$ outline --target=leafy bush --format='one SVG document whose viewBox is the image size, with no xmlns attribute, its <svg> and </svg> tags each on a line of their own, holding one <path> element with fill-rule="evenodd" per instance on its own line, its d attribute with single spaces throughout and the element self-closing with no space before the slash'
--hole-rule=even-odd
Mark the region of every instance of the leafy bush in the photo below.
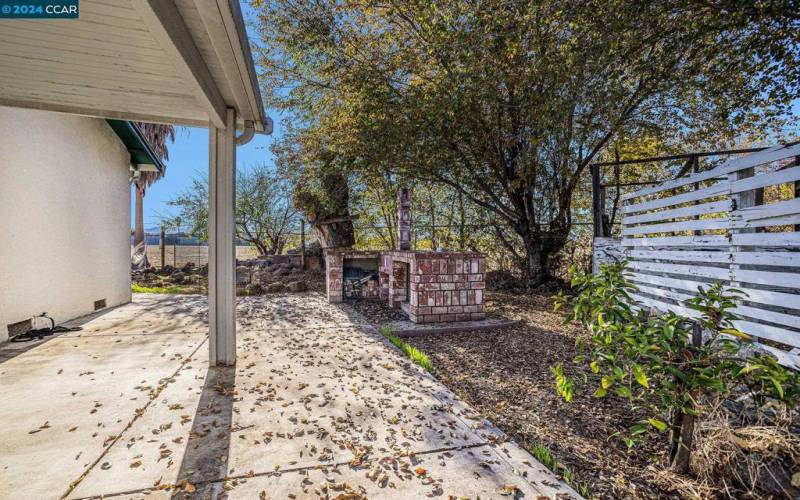
<svg viewBox="0 0 800 500">
<path fill-rule="evenodd" d="M 698 318 L 689 318 L 669 312 L 654 317 L 642 308 L 635 308 L 629 294 L 637 289 L 624 276 L 625 262 L 601 266 L 598 276 L 571 268 L 572 285 L 577 293 L 570 297 L 559 294 L 555 307 L 569 306 L 568 321 L 577 321 L 589 329 L 591 334 L 586 341 L 578 344 L 582 352 L 576 362 L 586 361 L 599 379 L 593 396 L 604 397 L 611 393 L 628 400 L 632 408 L 646 408 L 651 416 L 634 424 L 623 439 L 630 448 L 649 432 L 671 432 L 670 460 L 674 471 L 688 472 L 696 417 L 702 410 L 698 403 L 709 398 L 726 398 L 735 387 L 746 386 L 756 402 L 769 398 L 793 407 L 800 394 L 800 375 L 783 367 L 770 355 L 745 347 L 752 340 L 750 336 L 735 329 L 732 324 L 737 318 L 731 311 L 744 293 L 734 289 L 725 289 L 721 283 L 699 288 L 697 296 L 684 302 L 685 306 L 698 312 Z M 572 400 L 576 384 L 564 374 L 563 365 L 552 366 L 558 393 L 568 401 Z"/>
</svg>

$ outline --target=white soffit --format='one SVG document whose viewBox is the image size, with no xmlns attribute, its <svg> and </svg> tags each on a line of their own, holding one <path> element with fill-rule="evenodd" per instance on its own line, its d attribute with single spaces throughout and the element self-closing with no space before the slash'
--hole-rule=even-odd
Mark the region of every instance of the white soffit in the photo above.
<svg viewBox="0 0 800 500">
<path fill-rule="evenodd" d="M 39 109 L 108 118 L 203 126 L 224 126 L 225 107 L 236 108 L 240 126 L 245 120 L 252 120 L 260 132 L 269 129 L 269 121 L 264 112 L 239 5 L 235 0 L 80 0 L 80 19 L 0 19 L 0 105 Z"/>
</svg>

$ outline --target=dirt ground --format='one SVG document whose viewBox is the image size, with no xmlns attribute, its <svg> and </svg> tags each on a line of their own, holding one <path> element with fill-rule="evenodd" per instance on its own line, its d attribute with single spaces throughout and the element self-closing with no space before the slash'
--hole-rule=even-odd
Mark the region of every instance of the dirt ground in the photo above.
<svg viewBox="0 0 800 500">
<path fill-rule="evenodd" d="M 266 293 L 300 292 L 311 291 L 319 292 L 325 290 L 324 272 L 317 269 L 303 270 L 296 264 L 267 264 L 258 259 L 237 259 L 237 295 L 260 295 Z M 203 264 L 199 266 L 190 260 L 185 265 L 176 267 L 169 264 L 164 268 L 152 265 L 146 269 L 132 272 L 131 276 L 134 291 L 144 293 L 203 294 L 208 293 L 208 264 Z"/>
<path fill-rule="evenodd" d="M 713 498 L 728 498 L 716 485 L 672 474 L 665 470 L 668 434 L 651 435 L 645 442 L 629 451 L 615 432 L 624 433 L 647 414 L 630 411 L 628 402 L 611 395 L 603 399 L 592 397 L 591 390 L 578 391 L 570 404 L 556 394 L 550 367 L 562 361 L 566 374 L 575 379 L 587 376 L 587 387 L 596 387 L 598 382 L 585 364 L 571 361 L 579 353 L 574 341 L 585 333 L 578 326 L 564 324 L 564 316 L 554 312 L 552 298 L 545 296 L 493 292 L 487 295 L 487 311 L 491 314 L 519 320 L 519 324 L 500 330 L 437 335 L 409 338 L 408 342 L 426 353 L 431 359 L 434 375 L 457 394 L 528 449 L 540 444 L 548 448 L 556 459 L 573 471 L 573 486 L 588 485 L 591 498 Z M 789 456 L 781 471 L 797 471 L 789 462 L 799 450 L 795 439 L 783 438 L 780 454 Z M 775 454 L 763 455 L 752 439 L 744 448 L 754 450 L 747 460 L 763 464 Z M 781 481 L 782 486 L 767 493 L 761 492 L 747 498 L 781 498 L 787 484 Z M 757 468 L 766 482 L 772 481 Z"/>
<path fill-rule="evenodd" d="M 553 312 L 552 301 L 549 297 L 488 293 L 488 312 L 522 321 L 513 327 L 487 332 L 470 332 L 413 338 L 408 341 L 431 356 L 435 376 L 489 419 L 529 449 L 540 443 L 547 447 L 558 461 L 572 469 L 576 483 L 589 483 L 592 496 L 598 498 L 665 498 L 673 495 L 654 486 L 649 477 L 653 469 L 647 466 L 662 459 L 660 452 L 667 445 L 656 438 L 629 453 L 620 440 L 610 436 L 615 432 L 623 432 L 644 416 L 629 411 L 627 404 L 612 397 L 597 399 L 586 393 L 577 394 L 570 404 L 556 394 L 550 367 L 561 360 L 569 376 L 589 371 L 571 361 L 577 353 L 575 338 L 582 334 L 579 328 L 564 324 L 562 315 Z"/>
</svg>

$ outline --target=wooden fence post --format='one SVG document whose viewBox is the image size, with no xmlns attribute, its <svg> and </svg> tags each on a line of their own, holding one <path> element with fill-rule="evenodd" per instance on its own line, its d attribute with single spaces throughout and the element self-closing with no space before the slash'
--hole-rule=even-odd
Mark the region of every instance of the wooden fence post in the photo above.
<svg viewBox="0 0 800 500">
<path fill-rule="evenodd" d="M 606 236 L 604 232 L 603 210 L 603 195 L 601 183 L 601 170 L 599 165 L 592 164 L 590 167 L 592 182 L 592 194 L 593 214 L 594 236 L 597 237 L 602 237 Z"/>
<path fill-rule="evenodd" d="M 734 202 L 734 210 L 742 210 L 740 209 L 756 206 L 759 202 L 759 195 L 758 190 L 751 190 L 731 195 Z M 731 245 L 729 248 L 733 262 L 729 267 L 730 287 L 739 287 L 739 282 L 735 279 L 741 266 L 736 263 L 736 253 L 740 251 L 740 247 Z M 751 167 L 728 174 L 728 181 L 732 183 L 738 180 L 755 176 L 755 168 Z M 747 229 L 731 229 L 731 233 L 749 233 L 756 232 L 756 229 L 751 228 Z"/>
<path fill-rule="evenodd" d="M 794 197 L 796 198 L 800 198 L 800 181 L 795 181 L 794 186 Z M 800 156 L 796 156 L 798 157 L 795 157 L 794 166 L 800 166 Z M 794 231 L 800 231 L 800 224 L 795 224 L 794 229 Z"/>
<path fill-rule="evenodd" d="M 699 173 L 699 157 L 695 156 L 690 158 L 691 165 L 690 167 L 691 171 L 690 175 L 693 175 Z M 700 183 L 696 182 L 692 184 L 694 192 L 700 189 Z M 702 234 L 702 230 L 694 230 L 693 233 L 694 235 L 698 236 Z M 696 215 L 692 218 L 699 221 L 700 215 Z M 693 203 L 693 205 L 698 205 L 700 201 L 696 200 Z"/>
<path fill-rule="evenodd" d="M 305 220 L 301 218 L 300 239 L 300 246 L 301 268 L 305 270 L 306 262 L 305 233 Z"/>
<path fill-rule="evenodd" d="M 165 229 L 162 223 L 160 230 L 160 238 L 159 242 L 160 252 L 160 266 L 163 270 L 165 263 Z"/>
</svg>

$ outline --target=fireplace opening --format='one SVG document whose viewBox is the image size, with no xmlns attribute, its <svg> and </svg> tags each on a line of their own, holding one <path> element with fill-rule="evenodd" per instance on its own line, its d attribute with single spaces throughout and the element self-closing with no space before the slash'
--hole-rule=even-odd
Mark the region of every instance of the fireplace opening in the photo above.
<svg viewBox="0 0 800 500">
<path fill-rule="evenodd" d="M 394 261 L 392 270 L 393 276 L 393 300 L 395 307 L 401 307 L 401 305 L 409 302 L 410 292 L 410 267 L 409 263 L 400 261 Z"/>
<path fill-rule="evenodd" d="M 394 283 L 393 290 L 393 306 L 402 310 L 407 314 L 410 312 L 410 266 L 408 262 L 396 261 L 393 264 L 393 279 Z"/>
<path fill-rule="evenodd" d="M 380 295 L 378 258 L 345 258 L 343 262 L 343 294 L 345 299 L 378 299 Z"/>
<path fill-rule="evenodd" d="M 408 304 L 410 297 L 410 282 L 411 278 L 410 273 L 410 264 L 404 262 L 402 266 L 404 270 L 404 288 L 405 293 L 404 302 Z"/>
</svg>

